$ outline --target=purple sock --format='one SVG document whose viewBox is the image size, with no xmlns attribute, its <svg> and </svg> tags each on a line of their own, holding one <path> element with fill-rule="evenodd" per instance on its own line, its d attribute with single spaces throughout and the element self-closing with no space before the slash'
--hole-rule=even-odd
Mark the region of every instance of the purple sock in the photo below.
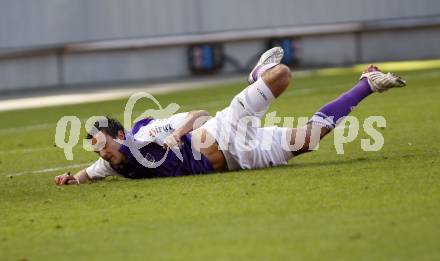
<svg viewBox="0 0 440 261">
<path fill-rule="evenodd" d="M 312 123 L 325 126 L 326 128 L 333 129 L 338 121 L 348 115 L 361 101 L 372 93 L 373 93 L 368 83 L 367 79 L 363 79 L 351 89 L 340 96 L 336 99 L 327 104 L 323 107 L 317 112 L 313 116 L 309 123 Z"/>
</svg>

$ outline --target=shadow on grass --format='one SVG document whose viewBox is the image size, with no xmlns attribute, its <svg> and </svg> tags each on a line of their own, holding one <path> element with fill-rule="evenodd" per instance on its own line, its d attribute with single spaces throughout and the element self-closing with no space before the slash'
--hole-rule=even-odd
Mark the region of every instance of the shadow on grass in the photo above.
<svg viewBox="0 0 440 261">
<path fill-rule="evenodd" d="M 141 182 L 144 180 L 168 180 L 171 178 L 173 181 L 177 178 L 207 178 L 212 175 L 219 176 L 223 176 L 248 174 L 264 172 L 271 170 L 300 170 L 318 168 L 325 167 L 340 166 L 358 164 L 367 164 L 373 162 L 383 161 L 389 159 L 388 157 L 384 157 L 368 158 L 360 157 L 360 158 L 325 161 L 314 162 L 304 163 L 296 163 L 268 168 L 254 169 L 243 170 L 222 172 L 206 174 L 192 175 L 173 177 L 160 177 L 149 179 L 138 179 L 132 180 L 121 177 L 111 177 L 105 180 L 105 182 L 116 182 L 127 181 Z"/>
<path fill-rule="evenodd" d="M 303 163 L 292 163 L 287 165 L 275 166 L 277 167 L 259 169 L 239 171 L 240 172 L 256 171 L 257 172 L 266 171 L 270 169 L 273 170 L 289 170 L 308 169 L 326 167 L 332 167 L 350 165 L 362 164 L 362 165 L 374 162 L 384 161 L 389 159 L 389 157 L 375 157 L 369 158 L 359 157 L 361 158 L 347 159 L 327 161 L 322 161 Z"/>
<path fill-rule="evenodd" d="M 281 166 L 281 168 L 285 167 L 290 168 L 308 168 L 336 166 L 343 165 L 351 164 L 364 163 L 368 163 L 373 161 L 377 162 L 379 160 L 387 160 L 384 158 L 366 158 L 360 157 L 362 158 L 348 159 L 337 160 L 327 161 L 314 162 L 304 163 L 295 163 L 283 166 Z"/>
</svg>

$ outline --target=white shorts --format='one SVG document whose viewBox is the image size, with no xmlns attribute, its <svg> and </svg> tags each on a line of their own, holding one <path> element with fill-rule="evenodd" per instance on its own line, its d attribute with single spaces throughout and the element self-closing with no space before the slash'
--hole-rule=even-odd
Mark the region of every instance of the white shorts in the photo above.
<svg viewBox="0 0 440 261">
<path fill-rule="evenodd" d="M 277 126 L 260 128 L 260 123 L 261 119 L 265 114 L 271 102 L 275 99 L 272 93 L 261 78 L 235 96 L 229 106 L 221 111 L 217 112 L 216 116 L 205 123 L 202 127 L 211 135 L 215 138 L 224 154 L 229 170 L 246 169 L 262 168 L 286 164 L 293 155 L 289 150 L 285 149 L 291 129 L 278 127 Z"/>
</svg>

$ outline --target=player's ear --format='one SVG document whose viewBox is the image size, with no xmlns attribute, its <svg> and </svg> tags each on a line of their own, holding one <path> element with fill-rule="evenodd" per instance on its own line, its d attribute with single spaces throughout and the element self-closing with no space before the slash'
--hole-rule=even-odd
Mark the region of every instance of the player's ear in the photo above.
<svg viewBox="0 0 440 261">
<path fill-rule="evenodd" d="M 118 139 L 123 140 L 125 139 L 125 133 L 121 130 L 119 130 L 117 136 Z"/>
</svg>

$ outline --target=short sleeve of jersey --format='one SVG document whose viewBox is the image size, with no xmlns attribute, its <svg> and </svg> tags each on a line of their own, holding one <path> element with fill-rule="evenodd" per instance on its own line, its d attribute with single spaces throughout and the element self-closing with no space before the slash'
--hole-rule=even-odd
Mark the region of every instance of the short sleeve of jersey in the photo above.
<svg viewBox="0 0 440 261">
<path fill-rule="evenodd" d="M 134 134 L 135 140 L 143 141 L 154 142 L 162 146 L 164 139 L 174 132 L 174 130 L 180 127 L 185 121 L 188 115 L 188 111 L 183 113 L 179 113 L 172 116 L 168 118 L 160 119 L 156 119 L 152 121 L 147 125 L 140 128 L 138 132 Z"/>
<path fill-rule="evenodd" d="M 104 178 L 108 176 L 115 176 L 119 174 L 110 166 L 110 163 L 101 158 L 98 159 L 98 160 L 86 169 L 86 172 L 90 179 L 95 180 Z"/>
<path fill-rule="evenodd" d="M 188 115 L 188 112 L 182 112 L 184 113 L 179 113 L 174 115 L 169 118 L 170 123 L 173 129 L 174 130 L 178 128 L 183 124 L 186 119 Z"/>
</svg>

